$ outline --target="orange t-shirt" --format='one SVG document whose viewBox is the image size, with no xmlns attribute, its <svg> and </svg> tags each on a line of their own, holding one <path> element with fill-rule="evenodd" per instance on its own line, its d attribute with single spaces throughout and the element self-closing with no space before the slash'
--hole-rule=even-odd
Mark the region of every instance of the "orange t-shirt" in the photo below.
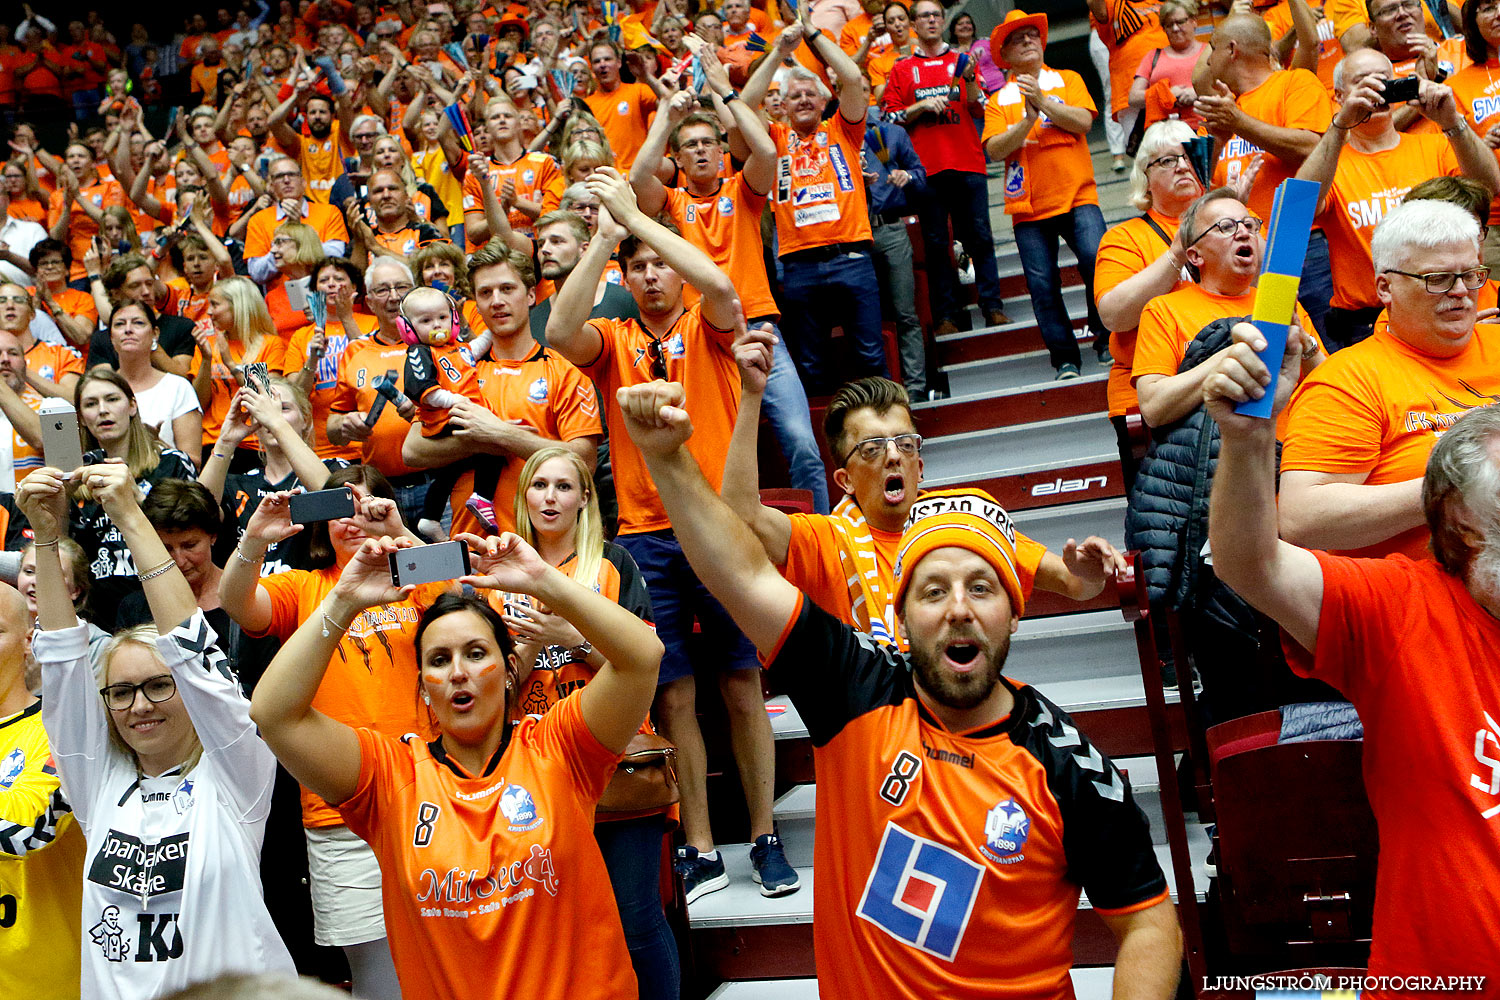
<svg viewBox="0 0 1500 1000">
<path fill-rule="evenodd" d="M 43 467 L 43 455 L 41 450 L 33 448 L 14 427 L 10 427 L 13 474 L 17 483 L 32 471 Z M 29 385 L 25 385 L 19 395 L 23 403 L 34 411 L 38 411 L 45 398 L 38 393 Z"/>
<path fill-rule="evenodd" d="M 409 732 L 432 736 L 432 721 L 417 693 L 419 685 L 413 638 L 422 612 L 449 588 L 445 583 L 421 585 L 405 601 L 369 608 L 355 617 L 340 640 L 311 704 L 314 709 L 345 725 L 369 727 L 394 739 Z M 255 637 L 270 636 L 285 642 L 307 619 L 316 615 L 318 606 L 338 581 L 340 570 L 334 566 L 315 570 L 292 570 L 263 577 L 259 582 L 270 598 L 272 611 L 267 629 Z M 301 794 L 304 827 L 323 827 L 341 825 L 339 812 L 304 787 Z"/>
<path fill-rule="evenodd" d="M 203 411 L 203 439 L 206 444 L 216 441 L 228 414 L 230 401 L 240 385 L 223 360 L 216 353 L 211 374 L 212 383 L 209 406 Z M 258 361 L 266 363 L 270 371 L 282 371 L 285 343 L 279 336 L 266 336 L 262 340 L 258 356 L 246 358 L 244 341 L 236 339 L 227 339 L 232 362 L 239 365 L 247 361 Z M 204 361 L 201 349 L 195 347 L 191 370 L 194 377 Z M 243 441 L 239 447 L 253 449 L 258 447 L 258 438 L 252 434 Z"/>
<path fill-rule="evenodd" d="M 1340 37 L 1351 28 L 1361 24 L 1369 25 L 1369 18 L 1365 0 L 1325 0 L 1324 9 L 1325 16 L 1333 21 L 1336 34 Z M 1423 25 L 1426 32 L 1433 41 L 1439 42 L 1443 40 L 1441 32 L 1424 2 L 1422 9 Z"/>
<path fill-rule="evenodd" d="M 98 322 L 97 304 L 90 293 L 69 287 L 65 287 L 52 296 L 58 307 L 66 315 L 87 320 L 91 326 Z"/>
<path fill-rule="evenodd" d="M 829 515 L 795 513 L 790 515 L 791 529 L 786 562 L 781 568 L 782 575 L 828 613 L 862 631 L 906 651 L 909 646 L 897 627 L 898 609 L 895 604 L 894 567 L 902 533 L 881 531 L 868 524 L 851 496 L 843 498 Z M 1023 597 L 1030 598 L 1036 574 L 1046 550 L 1045 546 L 1018 532 L 1015 539 L 1016 567 Z"/>
<path fill-rule="evenodd" d="M 335 446 L 327 439 L 327 424 L 331 406 L 336 394 L 340 365 L 350 341 L 341 323 L 335 318 L 328 321 L 325 328 L 325 352 L 319 360 L 309 396 L 314 430 L 314 450 L 321 459 L 337 458 L 356 462 L 360 460 L 361 448 L 358 442 Z M 293 381 L 307 361 L 307 346 L 316 329 L 310 323 L 294 332 L 289 339 L 280 371 Z M 355 312 L 355 321 L 361 336 L 369 335 L 378 327 L 379 321 L 369 313 Z"/>
<path fill-rule="evenodd" d="M 269 253 L 272 237 L 277 226 L 287 219 L 278 205 L 272 205 L 255 213 L 247 224 L 244 255 L 248 258 L 260 257 Z M 303 217 L 299 220 L 317 230 L 320 242 L 341 241 L 348 247 L 349 236 L 342 212 L 336 208 L 309 199 L 304 204 Z"/>
<path fill-rule="evenodd" d="M 710 257 L 721 272 L 730 278 L 740 298 L 747 320 L 765 316 L 779 317 L 779 311 L 770 290 L 765 265 L 760 223 L 767 195 L 755 193 L 740 171 L 722 182 L 713 194 L 699 199 L 683 188 L 667 188 L 664 210 L 684 237 Z M 698 301 L 699 293 L 689 285 L 684 285 L 684 304 L 690 306 Z"/>
<path fill-rule="evenodd" d="M 1316 76 L 1307 70 L 1277 70 L 1259 86 L 1239 96 L 1236 104 L 1246 115 L 1273 126 L 1309 130 L 1322 135 L 1332 120 L 1333 106 L 1328 94 Z M 1235 184 L 1255 153 L 1263 153 L 1263 163 L 1247 201 L 1248 207 L 1264 220 L 1270 218 L 1275 189 L 1285 180 L 1293 176 L 1300 164 L 1288 165 L 1243 137 L 1235 135 L 1223 147 L 1213 174 L 1214 186 Z"/>
<path fill-rule="evenodd" d="M 222 61 L 217 65 L 211 66 L 201 63 L 194 65 L 189 75 L 190 83 L 190 93 L 201 94 L 200 105 L 215 106 L 217 99 L 219 74 L 227 67 Z"/>
<path fill-rule="evenodd" d="M 865 123 L 850 121 L 837 111 L 821 123 L 810 138 L 804 138 L 788 125 L 772 122 L 768 128 L 778 152 L 774 206 L 780 256 L 784 257 L 796 251 L 842 243 L 867 242 L 873 240 L 860 164 Z"/>
<path fill-rule="evenodd" d="M 603 431 L 595 388 L 580 370 L 553 350 L 539 346 L 525 360 L 480 360 L 476 365 L 481 396 L 486 407 L 506 422 L 518 420 L 539 436 L 563 443 L 584 437 L 601 437 Z M 500 532 L 514 530 L 515 503 L 524 458 L 484 455 L 479 461 L 499 467 L 497 484 L 491 499 Z M 467 531 L 483 535 L 487 530 L 464 506 L 474 490 L 474 472 L 465 472 L 459 479 L 452 492 L 453 532 Z"/>
<path fill-rule="evenodd" d="M 684 312 L 654 348 L 652 336 L 636 321 L 598 318 L 587 321 L 602 337 L 600 354 L 581 369 L 595 380 L 606 405 L 614 480 L 619 504 L 619 535 L 667 529 L 671 526 L 640 452 L 628 436 L 618 405 L 612 405 L 617 388 L 652 382 L 652 353 L 657 350 L 665 365 L 667 379 L 682 384 L 686 393 L 685 407 L 693 414 L 694 432 L 687 445 L 714 491 L 718 490 L 740 397 L 739 372 L 730 352 L 734 332 L 714 328 L 701 316 L 701 305 Z"/>
<path fill-rule="evenodd" d="M 401 342 L 386 344 L 371 336 L 349 343 L 338 366 L 337 382 L 329 406 L 331 412 L 368 414 L 379 395 L 373 382 L 393 370 L 395 386 L 404 392 L 406 345 Z M 361 462 L 374 466 L 389 478 L 406 476 L 418 471 L 405 463 L 400 453 L 411 424 L 399 414 L 395 405 L 386 402 L 370 437 L 361 442 Z"/>
<path fill-rule="evenodd" d="M 340 123 L 335 119 L 328 135 L 320 140 L 306 134 L 299 134 L 299 146 L 298 153 L 310 200 L 322 204 L 328 204 L 332 185 L 343 172 L 343 156 L 350 152 L 341 137 Z"/>
<path fill-rule="evenodd" d="M 612 92 L 595 91 L 584 98 L 593 115 L 601 123 L 615 160 L 615 166 L 626 175 L 644 143 L 657 103 L 656 93 L 648 86 L 641 83 L 620 83 Z"/>
<path fill-rule="evenodd" d="M 176 315 L 196 323 L 209 316 L 209 292 L 199 295 L 194 294 L 186 278 L 178 277 L 166 282 L 169 292 L 169 298 L 163 310 L 163 314 Z"/>
<path fill-rule="evenodd" d="M 1188 346 L 1202 329 L 1215 319 L 1226 317 L 1248 317 L 1254 308 L 1255 288 L 1239 296 L 1224 296 L 1211 293 L 1196 284 L 1189 284 L 1151 301 L 1142 313 L 1136 341 L 1131 386 L 1144 375 L 1155 374 L 1171 377 L 1178 374 Z M 1317 337 L 1315 328 L 1300 303 L 1295 309 L 1304 333 Z M 1287 424 L 1287 410 L 1278 419 L 1278 436 L 1284 435 Z"/>
<path fill-rule="evenodd" d="M 1345 309 L 1370 308 L 1381 304 L 1376 296 L 1370 240 L 1377 225 L 1388 211 L 1400 204 L 1407 191 L 1422 180 L 1439 176 L 1458 176 L 1462 172 L 1448 139 L 1441 135 L 1404 133 L 1392 149 L 1372 154 L 1361 153 L 1346 145 L 1339 156 L 1327 206 L 1319 218 L 1328 240 L 1333 279 L 1332 306 Z"/>
<path fill-rule="evenodd" d="M 540 152 L 524 154 L 512 162 L 503 164 L 491 158 L 489 168 L 492 186 L 498 195 L 507 180 L 513 181 L 517 198 L 539 203 L 542 208 L 538 217 L 559 208 L 566 183 L 556 161 L 550 156 Z M 462 206 L 465 213 L 484 213 L 483 193 L 478 176 L 470 171 L 465 177 L 462 188 Z M 532 235 L 535 219 L 511 207 L 507 216 L 513 231 L 527 235 Z M 482 247 L 469 238 L 466 231 L 465 241 L 470 255 Z"/>
<path fill-rule="evenodd" d="M 1003 188 L 1007 210 L 1015 222 L 1036 221 L 1061 215 L 1082 204 L 1098 204 L 1097 190 L 1086 135 L 1078 135 L 1055 124 L 1050 118 L 1041 115 L 1031 129 L 1022 147 L 1005 160 Z M 1018 85 L 1013 81 L 990 96 L 985 106 L 985 119 L 982 142 L 1002 133 L 1024 118 L 1025 102 Z M 1036 77 L 1043 93 L 1073 107 L 1097 110 L 1080 76 L 1071 70 L 1056 70 L 1044 66 Z"/>
<path fill-rule="evenodd" d="M 1482 141 L 1488 131 L 1500 123 L 1500 60 L 1492 59 L 1483 64 L 1474 64 L 1460 70 L 1444 82 L 1452 89 L 1459 108 Z M 1500 223 L 1500 205 L 1492 204 L 1489 220 L 1491 227 Z M 1500 149 L 1495 154 L 1500 158 Z"/>
<path fill-rule="evenodd" d="M 1139 273 L 1166 252 L 1179 227 L 1179 221 L 1149 210 L 1149 217 L 1167 234 L 1165 241 L 1141 218 L 1129 219 L 1109 229 L 1101 239 L 1096 256 L 1094 282 L 1096 301 L 1123 282 Z M 1129 408 L 1137 405 L 1137 397 L 1132 385 L 1132 371 L 1136 350 L 1137 329 L 1110 332 L 1109 347 L 1113 360 L 1109 374 L 1107 392 L 1109 417 L 1123 416 Z M 1179 279 L 1173 290 L 1187 287 L 1189 282 Z"/>
<path fill-rule="evenodd" d="M 1438 42 L 1437 48 L 1437 58 L 1439 69 L 1450 76 L 1471 64 L 1466 51 L 1462 35 Z M 1423 133 L 1438 135 L 1441 131 L 1435 122 L 1425 116 L 1418 114 L 1408 125 L 1405 130 L 1406 134 Z M 1412 58 L 1393 65 L 1393 76 L 1398 77 L 1417 75 L 1417 60 Z"/>
<path fill-rule="evenodd" d="M 117 180 L 101 176 L 95 183 L 80 187 L 77 201 L 68 203 L 68 219 L 67 240 L 72 257 L 70 280 L 77 280 L 87 275 L 84 258 L 90 248 L 92 238 L 99 233 L 99 227 L 79 203 L 86 200 L 97 210 L 126 204 L 125 192 Z M 63 216 L 65 199 L 62 191 L 56 190 L 50 196 L 46 227 L 50 231 Z"/>
<path fill-rule="evenodd" d="M 895 63 L 910 53 L 910 45 L 905 53 L 889 41 L 889 35 L 884 35 L 886 41 L 873 43 L 868 52 L 865 66 L 873 87 L 879 87 L 885 84 Z"/>
<path fill-rule="evenodd" d="M 1288 423 L 1280 468 L 1335 474 L 1366 474 L 1365 485 L 1385 485 L 1423 477 L 1432 447 L 1443 431 L 1470 409 L 1492 404 L 1500 394 L 1500 326 L 1481 324 L 1461 354 L 1445 359 L 1426 356 L 1381 327 L 1368 339 L 1334 354 L 1302 381 L 1287 408 Z M 1381 543 L 1341 554 L 1380 557 L 1396 551 L 1416 559 L 1427 558 L 1428 530 L 1425 526 L 1412 528 Z"/>
<path fill-rule="evenodd" d="M 618 758 L 590 732 L 575 695 L 539 719 L 526 717 L 512 732 L 492 770 L 481 776 L 470 775 L 443 753 L 441 746 L 360 727 L 361 768 L 357 790 L 338 809 L 347 826 L 370 844 L 380 864 L 383 906 L 389 944 L 404 996 L 453 997 L 457 984 L 472 983 L 469 993 L 494 993 L 475 977 L 505 984 L 504 992 L 534 1000 L 635 1000 L 637 987 L 607 871 L 593 834 L 595 806 L 616 770 Z M 547 961 L 538 961 L 537 944 L 563 928 L 572 929 L 549 944 Z"/>
<path fill-rule="evenodd" d="M 85 364 L 82 355 L 70 346 L 35 341 L 30 349 L 26 351 L 25 358 L 27 370 L 31 373 L 55 383 L 62 377 L 69 375 L 82 376 L 85 371 Z"/>
<path fill-rule="evenodd" d="M 1310 4 L 1317 19 L 1317 29 L 1319 44 L 1319 56 L 1316 74 L 1329 94 L 1333 95 L 1333 69 L 1345 54 L 1337 39 L 1336 23 L 1326 14 L 1326 8 Z M 1270 28 L 1274 40 L 1278 39 L 1294 29 L 1294 23 L 1287 0 L 1282 1 L 1260 13 Z"/>
<path fill-rule="evenodd" d="M 12 197 L 7 208 L 7 213 L 9 217 L 25 221 L 31 221 L 45 226 L 47 215 L 48 207 L 40 201 L 30 198 L 18 198 Z"/>
<path fill-rule="evenodd" d="M 1136 71 L 1142 60 L 1154 49 L 1166 47 L 1169 43 L 1157 17 L 1158 0 L 1108 0 L 1109 23 L 1099 35 L 1109 49 L 1109 66 L 1111 93 L 1110 114 L 1115 117 L 1128 106 L 1128 99 Z"/>
</svg>

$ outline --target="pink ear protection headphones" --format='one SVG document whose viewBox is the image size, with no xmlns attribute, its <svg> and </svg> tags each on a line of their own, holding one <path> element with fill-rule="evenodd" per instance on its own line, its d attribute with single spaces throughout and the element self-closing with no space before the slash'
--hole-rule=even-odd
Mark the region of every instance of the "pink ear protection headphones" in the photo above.
<svg viewBox="0 0 1500 1000">
<path fill-rule="evenodd" d="M 432 336 L 434 344 L 440 345 L 459 341 L 460 327 L 460 316 L 456 305 L 451 298 L 444 293 L 450 308 L 450 327 L 448 333 L 437 333 Z M 414 345 L 420 342 L 419 337 L 404 313 L 406 300 L 417 289 L 413 289 L 401 302 L 396 320 L 397 329 L 403 341 L 409 345 Z"/>
</svg>

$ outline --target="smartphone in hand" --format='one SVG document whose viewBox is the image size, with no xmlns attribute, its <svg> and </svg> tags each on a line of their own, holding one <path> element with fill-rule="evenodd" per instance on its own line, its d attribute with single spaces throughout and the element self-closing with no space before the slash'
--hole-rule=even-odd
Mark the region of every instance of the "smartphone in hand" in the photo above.
<svg viewBox="0 0 1500 1000">
<path fill-rule="evenodd" d="M 38 410 L 40 420 L 44 462 L 65 473 L 70 473 L 83 466 L 84 462 L 77 413 L 73 406 L 62 399 L 48 398 L 42 402 Z"/>
<path fill-rule="evenodd" d="M 469 551 L 466 545 L 458 540 L 434 544 L 405 548 L 389 554 L 388 558 L 393 584 L 399 587 L 452 580 L 468 575 L 470 571 Z"/>
</svg>

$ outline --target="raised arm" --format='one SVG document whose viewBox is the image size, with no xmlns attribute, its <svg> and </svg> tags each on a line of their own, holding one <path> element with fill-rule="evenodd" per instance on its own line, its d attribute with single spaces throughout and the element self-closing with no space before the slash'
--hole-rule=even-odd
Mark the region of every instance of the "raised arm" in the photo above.
<svg viewBox="0 0 1500 1000">
<path fill-rule="evenodd" d="M 171 557 L 157 532 L 140 508 L 140 494 L 127 465 L 121 460 L 114 459 L 102 464 L 83 467 L 77 474 L 79 481 L 90 489 L 123 538 L 131 553 L 156 627 L 162 635 L 166 635 L 197 612 L 197 605 L 190 585 Z"/>
<path fill-rule="evenodd" d="M 667 188 L 657 176 L 657 168 L 667 153 L 671 133 L 695 108 L 695 95 L 690 91 L 678 91 L 670 95 L 654 116 L 643 145 L 631 167 L 629 178 L 641 210 L 651 216 L 659 214 L 666 205 Z"/>
<path fill-rule="evenodd" d="M 734 324 L 739 300 L 732 282 L 703 251 L 645 214 L 638 206 L 629 183 L 613 168 L 601 168 L 593 173 L 586 183 L 588 188 L 621 224 L 658 254 L 682 279 L 700 292 L 703 319 L 717 330 L 730 330 Z M 591 298 L 594 285 L 585 287 Z"/>
<path fill-rule="evenodd" d="M 762 654 L 774 650 L 798 605 L 799 591 L 774 568 L 755 534 L 710 487 L 697 463 L 684 446 L 692 431 L 689 414 L 681 408 L 686 396 L 680 384 L 658 382 L 619 389 L 617 396 L 629 435 L 643 454 L 680 545 L 696 575 L 729 612 L 737 624 Z"/>
<path fill-rule="evenodd" d="M 710 47 L 695 35 L 690 35 L 685 38 L 690 48 L 701 51 L 707 86 L 710 92 L 732 117 L 733 127 L 731 134 L 737 131 L 748 151 L 742 169 L 745 179 L 751 188 L 758 194 L 769 193 L 774 182 L 777 150 L 759 114 L 750 108 L 743 99 L 727 101 L 734 93 L 727 70 Z"/>
<path fill-rule="evenodd" d="M 793 22 L 778 35 L 773 49 L 765 54 L 756 66 L 742 91 L 742 98 L 750 109 L 759 112 L 777 70 L 803 40 L 803 28 L 800 22 Z"/>
<path fill-rule="evenodd" d="M 458 536 L 473 549 L 474 574 L 460 581 L 479 588 L 526 593 L 577 629 L 606 661 L 580 693 L 582 714 L 593 735 L 609 750 L 622 753 L 648 713 L 656 692 L 659 664 L 665 649 L 652 628 L 620 604 L 578 583 L 547 564 L 516 535 L 508 533 L 501 537 Z"/>
<path fill-rule="evenodd" d="M 1312 553 L 1278 539 L 1274 419 L 1235 415 L 1233 403 L 1263 396 L 1271 373 L 1253 352 L 1266 344 L 1256 327 L 1240 322 L 1233 330 L 1234 342 L 1203 386 L 1203 402 L 1221 430 L 1220 450 L 1212 490 L 1210 514 L 1210 539 L 1216 575 L 1256 608 L 1274 619 L 1306 650 L 1315 650 L 1322 597 L 1322 572 Z M 1289 338 L 1277 384 L 1275 412 L 1283 408 L 1296 384 L 1304 335 L 1299 331 Z"/>
<path fill-rule="evenodd" d="M 594 303 L 594 295 L 605 268 L 627 232 L 612 216 L 607 206 L 601 204 L 596 229 L 568 281 L 555 293 L 545 332 L 548 344 L 576 366 L 584 368 L 598 359 L 603 349 L 602 335 L 597 327 L 588 322 Z"/>
<path fill-rule="evenodd" d="M 866 102 L 863 91 L 862 75 L 858 66 L 839 46 L 837 40 L 827 33 L 812 27 L 810 20 L 811 2 L 804 2 L 798 7 L 804 36 L 812 50 L 834 73 L 838 81 L 840 112 L 846 120 L 864 123 L 866 116 Z"/>
<path fill-rule="evenodd" d="M 734 344 L 734 356 L 741 374 L 741 397 L 734 427 L 725 457 L 720 495 L 733 512 L 752 529 L 770 560 L 778 567 L 784 567 L 787 560 L 791 535 L 791 520 L 785 513 L 762 504 L 759 493 L 758 460 L 758 439 L 762 399 L 774 360 L 772 346 L 775 337 L 770 329 L 746 330 L 742 326 Z"/>
</svg>

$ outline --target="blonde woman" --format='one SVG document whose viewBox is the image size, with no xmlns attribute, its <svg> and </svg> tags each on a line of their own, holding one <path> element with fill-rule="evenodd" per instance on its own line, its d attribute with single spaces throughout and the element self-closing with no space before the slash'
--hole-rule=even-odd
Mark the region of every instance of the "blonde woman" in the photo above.
<svg viewBox="0 0 1500 1000">
<path fill-rule="evenodd" d="M 600 593 L 649 623 L 653 618 L 643 575 L 626 549 L 605 540 L 596 492 L 590 472 L 576 452 L 553 445 L 533 453 L 522 468 L 514 515 L 518 534 L 546 562 L 585 587 Z M 679 995 L 680 967 L 673 938 L 664 916 L 659 892 L 661 847 L 665 816 L 661 811 L 644 815 L 626 815 L 595 823 L 595 833 L 610 879 L 642 998 L 674 998 Z M 545 714 L 569 693 L 585 686 L 607 662 L 569 621 L 545 608 L 529 595 L 510 592 L 491 592 L 488 602 L 500 612 L 516 643 L 517 675 L 516 717 Z"/>
<path fill-rule="evenodd" d="M 280 277 L 269 286 L 264 299 L 277 333 L 286 338 L 307 323 L 303 310 L 293 308 L 288 296 L 287 282 L 297 282 L 306 291 L 312 270 L 326 255 L 316 229 L 302 222 L 288 221 L 277 226 L 271 239 L 270 252 Z"/>
<path fill-rule="evenodd" d="M 42 675 L 42 717 L 58 770 L 86 841 L 83 887 L 81 995 L 102 998 L 160 996 L 227 971 L 293 971 L 293 963 L 261 899 L 260 852 L 275 773 L 275 759 L 257 734 L 233 669 L 216 645 L 216 636 L 195 604 L 190 586 L 139 507 L 136 485 L 124 463 L 85 466 L 74 475 L 74 484 L 90 492 L 116 526 L 128 553 L 143 567 L 140 577 L 155 624 L 123 631 L 103 646 L 96 673 L 90 656 L 89 629 L 77 619 L 57 550 L 68 531 L 68 482 L 63 473 L 47 466 L 24 479 L 16 497 L 36 533 L 36 583 L 39 630 L 32 647 Z"/>
<path fill-rule="evenodd" d="M 592 172 L 600 167 L 613 166 L 613 162 L 608 159 L 608 152 L 603 144 L 585 139 L 578 139 L 567 145 L 563 150 L 562 161 L 563 172 L 568 184 L 580 183 L 586 180 Z"/>
<path fill-rule="evenodd" d="M 123 376 L 105 364 L 88 370 L 75 388 L 75 406 L 78 412 L 86 465 L 116 460 L 124 465 L 143 496 L 154 484 L 168 478 L 193 479 L 197 474 L 192 460 L 182 452 L 166 447 L 142 421 L 133 388 Z M 95 620 L 108 631 L 123 596 L 137 590 L 136 568 L 116 526 L 90 490 L 75 483 L 70 533 L 89 553 L 97 611 Z"/>
<path fill-rule="evenodd" d="M 228 413 L 229 403 L 240 383 L 242 365 L 252 362 L 265 362 L 272 371 L 281 371 L 284 342 L 277 333 L 258 286 L 247 278 L 237 276 L 217 281 L 210 294 L 209 317 L 193 329 L 197 347 L 193 363 L 193 385 L 203 412 L 203 440 L 211 443 L 217 440 Z M 252 453 L 243 458 L 253 462 L 258 442 L 252 435 L 240 447 Z"/>
<path fill-rule="evenodd" d="M 418 178 L 399 138 L 393 135 L 383 135 L 375 140 L 372 152 L 372 158 L 375 170 L 392 170 L 398 173 L 406 189 L 412 210 L 419 219 L 434 226 L 445 240 L 451 237 L 448 224 L 448 208 L 434 187 Z"/>
</svg>

